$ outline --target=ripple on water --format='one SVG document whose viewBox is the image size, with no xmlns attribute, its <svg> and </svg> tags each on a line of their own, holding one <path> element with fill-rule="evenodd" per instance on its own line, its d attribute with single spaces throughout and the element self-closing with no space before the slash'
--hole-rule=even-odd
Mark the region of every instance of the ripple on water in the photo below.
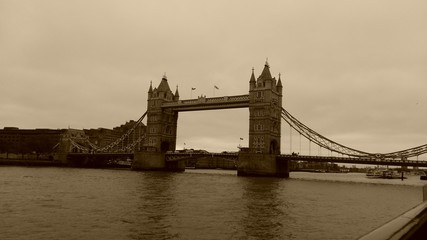
<svg viewBox="0 0 427 240">
<path fill-rule="evenodd" d="M 369 182 L 359 174 L 333 174 L 291 173 L 291 179 L 237 177 L 235 171 L 209 170 L 190 170 L 184 173 L 141 172 L 92 169 L 47 168 L 1 167 L 0 172 L 0 183 L 4 183 L 0 191 L 1 202 L 0 206 L 2 239 L 263 239 L 354 239 L 407 210 L 421 201 L 421 189 L 415 179 L 409 179 L 404 184 L 398 181 L 378 182 Z"/>
</svg>

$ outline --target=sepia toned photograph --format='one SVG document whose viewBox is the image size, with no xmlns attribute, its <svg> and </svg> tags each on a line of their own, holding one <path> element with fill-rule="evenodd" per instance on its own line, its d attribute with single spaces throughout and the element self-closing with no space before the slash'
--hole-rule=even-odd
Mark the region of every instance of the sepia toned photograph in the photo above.
<svg viewBox="0 0 427 240">
<path fill-rule="evenodd" d="M 224 240 L 328 239 L 345 240 L 427 239 L 427 38 L 427 1 L 371 0 L 300 0 L 233 1 L 159 0 L 0 0 L 0 240 L 94 239 L 111 240 Z"/>
</svg>

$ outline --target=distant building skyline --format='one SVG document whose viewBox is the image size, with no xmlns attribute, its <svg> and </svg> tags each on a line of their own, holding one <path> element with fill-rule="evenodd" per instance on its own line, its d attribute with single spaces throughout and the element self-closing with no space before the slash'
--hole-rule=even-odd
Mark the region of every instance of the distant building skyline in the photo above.
<svg viewBox="0 0 427 240">
<path fill-rule="evenodd" d="M 48 154 L 52 153 L 53 149 L 59 142 L 62 135 L 67 133 L 70 130 L 76 130 L 81 132 L 88 138 L 90 142 L 101 148 L 106 146 L 119 138 L 130 129 L 131 129 L 137 121 L 131 120 L 112 129 L 103 128 L 91 129 L 72 129 L 68 128 L 60 129 L 20 129 L 16 127 L 5 127 L 0 130 L 0 153 L 10 154 L 33 155 Z M 137 127 L 126 139 L 125 137 L 123 144 L 126 145 L 134 141 L 145 134 L 145 125 L 142 124 Z"/>
</svg>

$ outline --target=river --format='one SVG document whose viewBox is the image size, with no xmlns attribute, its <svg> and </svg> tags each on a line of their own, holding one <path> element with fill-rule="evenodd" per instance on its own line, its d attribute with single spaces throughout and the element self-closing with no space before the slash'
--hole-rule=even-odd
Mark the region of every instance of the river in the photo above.
<svg viewBox="0 0 427 240">
<path fill-rule="evenodd" d="M 124 170 L 42 167 L 22 167 L 0 166 L 0 227 L 1 239 L 168 239 L 355 239 L 413 207 L 422 201 L 422 183 L 417 176 L 410 176 L 405 180 L 368 179 L 361 173 L 314 173 L 292 172 L 289 179 L 237 177 L 236 171 L 187 169 L 185 173 L 143 172 Z"/>
</svg>

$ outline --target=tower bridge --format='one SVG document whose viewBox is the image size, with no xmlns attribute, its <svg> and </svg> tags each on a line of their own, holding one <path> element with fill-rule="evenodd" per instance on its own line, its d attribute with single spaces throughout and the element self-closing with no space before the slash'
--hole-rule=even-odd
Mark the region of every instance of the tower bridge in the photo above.
<svg viewBox="0 0 427 240">
<path fill-rule="evenodd" d="M 282 107 L 282 92 L 283 88 L 280 75 L 276 78 L 271 76 L 269 64 L 266 62 L 260 75 L 256 79 L 253 68 L 249 81 L 249 94 L 208 98 L 204 95 L 194 99 L 181 100 L 177 86 L 175 93 L 171 91 L 167 77 L 163 76 L 158 87 L 149 86 L 147 110 L 126 133 L 106 146 L 99 147 L 84 136 L 75 132 L 66 132 L 57 147 L 61 161 L 82 161 L 78 159 L 84 158 L 94 162 L 103 161 L 109 157 L 120 157 L 133 158 L 132 168 L 136 170 L 164 170 L 183 171 L 185 167 L 185 159 L 203 156 L 203 154 L 176 153 L 177 124 L 179 112 L 200 111 L 239 108 L 249 108 L 249 143 L 247 148 L 241 148 L 241 152 L 234 154 L 219 154 L 215 157 L 237 160 L 238 164 L 237 169 L 238 175 L 243 176 L 251 175 L 285 177 L 289 177 L 289 161 L 298 161 L 327 162 L 384 165 L 427 167 L 427 161 L 418 160 L 419 156 L 427 153 L 427 144 L 395 152 L 379 154 L 367 152 L 348 147 L 325 137 L 305 125 Z M 342 155 L 341 157 L 307 156 L 281 154 L 281 123 L 282 119 L 301 135 L 319 147 Z M 144 118 L 148 118 L 144 134 L 135 134 L 136 129 L 140 126 Z M 418 157 L 417 160 L 408 160 L 412 157 Z M 215 155 L 210 152 L 204 155 Z"/>
<path fill-rule="evenodd" d="M 176 145 L 178 112 L 187 111 L 198 111 L 218 109 L 241 108 L 249 108 L 249 148 L 239 153 L 238 162 L 238 175 L 259 175 L 288 177 L 289 172 L 288 161 L 276 157 L 280 152 L 281 130 L 282 94 L 283 86 L 279 75 L 278 79 L 271 76 L 269 63 L 265 63 L 262 73 L 256 79 L 253 69 L 249 82 L 249 94 L 209 98 L 202 96 L 197 99 L 180 100 L 178 89 L 172 93 L 165 75 L 158 86 L 154 89 L 151 82 L 148 93 L 147 116 L 147 131 L 143 151 L 135 153 L 133 168 L 143 170 L 153 170 L 170 169 L 169 164 L 173 163 L 176 168 L 184 168 L 183 164 L 175 161 L 166 161 L 166 152 L 175 151 Z"/>
</svg>

